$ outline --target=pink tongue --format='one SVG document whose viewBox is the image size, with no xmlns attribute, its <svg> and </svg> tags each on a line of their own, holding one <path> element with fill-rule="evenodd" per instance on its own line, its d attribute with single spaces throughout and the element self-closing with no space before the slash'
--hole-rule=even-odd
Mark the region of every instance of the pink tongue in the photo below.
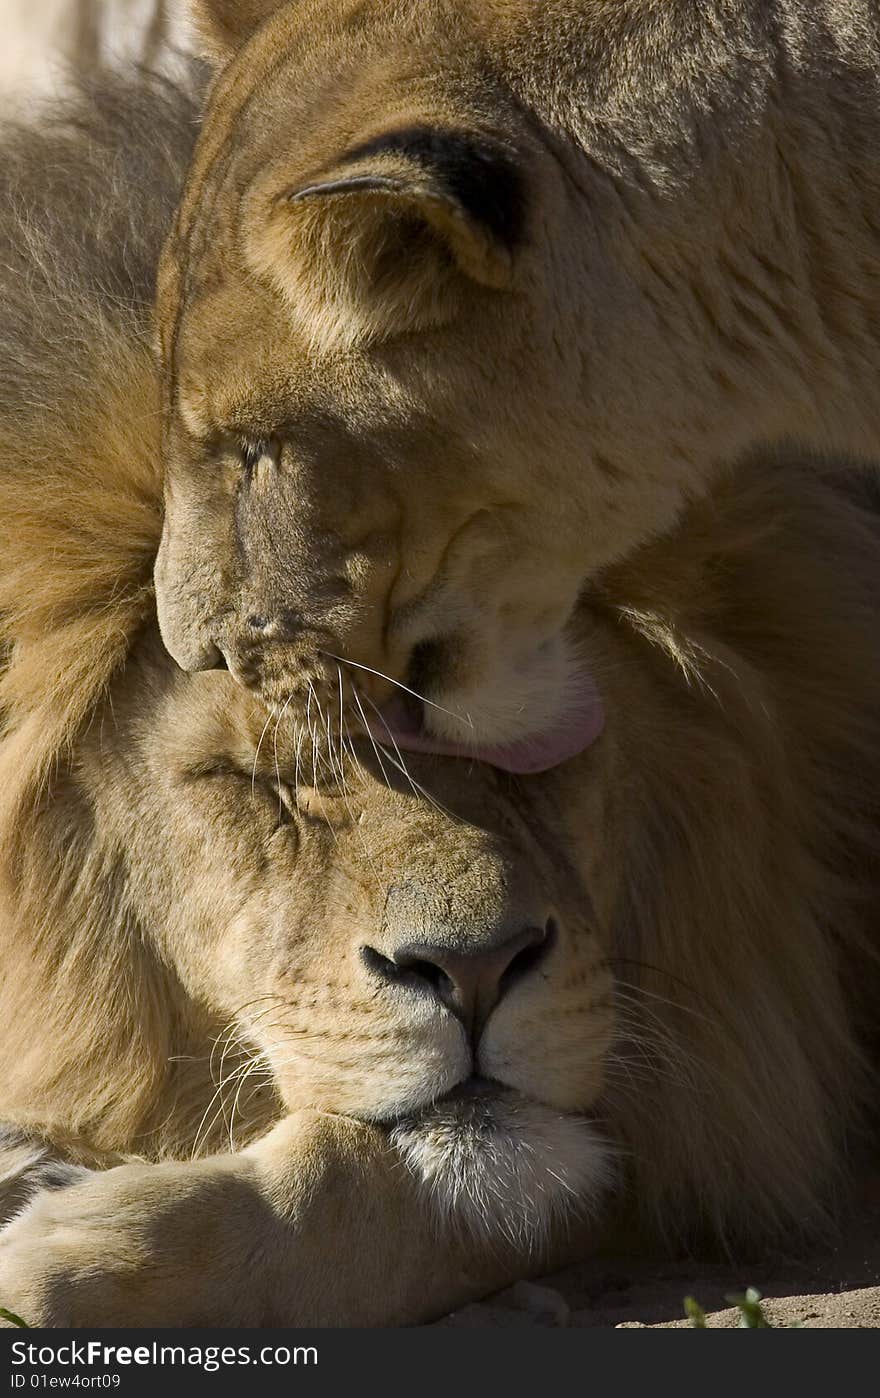
<svg viewBox="0 0 880 1398">
<path fill-rule="evenodd" d="M 504 743 L 457 742 L 436 737 L 425 730 L 402 695 L 395 696 L 385 705 L 379 718 L 371 725 L 372 735 L 377 742 L 400 749 L 447 756 L 460 756 L 482 761 L 508 772 L 521 775 L 534 774 L 552 769 L 581 752 L 597 739 L 605 725 L 602 703 L 591 676 L 585 669 L 578 678 L 577 688 L 572 687 L 569 704 L 552 728 Z"/>
</svg>

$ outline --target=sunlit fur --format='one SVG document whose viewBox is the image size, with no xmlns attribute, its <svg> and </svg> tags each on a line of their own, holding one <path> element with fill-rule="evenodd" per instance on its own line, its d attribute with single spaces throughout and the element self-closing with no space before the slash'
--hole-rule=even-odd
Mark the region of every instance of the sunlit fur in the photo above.
<svg viewBox="0 0 880 1398">
<path fill-rule="evenodd" d="M 310 721 L 265 709 L 226 673 L 181 674 L 158 638 L 149 573 L 160 530 L 158 393 L 147 343 L 150 271 L 191 138 L 190 110 L 160 90 L 80 109 L 73 125 L 13 141 L 3 162 L 0 588 L 4 657 L 0 759 L 0 1072 L 4 1197 L 13 1213 L 53 1160 L 91 1168 L 61 1189 L 43 1189 L 0 1240 L 0 1302 L 38 1324 L 392 1324 L 421 1320 L 599 1243 L 602 1221 L 621 1209 L 653 1240 L 752 1248 L 826 1225 L 843 1190 L 873 1078 L 865 1025 L 876 1023 L 880 647 L 876 613 L 880 536 L 858 472 L 837 461 L 833 486 L 814 463 L 773 453 L 742 462 L 667 535 L 600 577 L 581 600 L 575 627 L 606 704 L 606 730 L 590 751 L 548 775 L 520 781 L 471 762 L 408 757 L 351 735 L 352 749 L 313 743 L 327 700 Z M 447 1095 L 471 1065 L 462 1025 L 430 996 L 379 983 L 362 952 L 391 955 L 402 926 L 475 942 L 504 920 L 558 929 L 544 959 L 510 989 L 486 1022 L 477 1068 L 497 1089 L 464 1105 Z M 337 678 L 348 694 L 359 680 L 344 664 Z M 474 1242 L 475 1216 L 489 1227 L 485 1247 Z"/>
</svg>

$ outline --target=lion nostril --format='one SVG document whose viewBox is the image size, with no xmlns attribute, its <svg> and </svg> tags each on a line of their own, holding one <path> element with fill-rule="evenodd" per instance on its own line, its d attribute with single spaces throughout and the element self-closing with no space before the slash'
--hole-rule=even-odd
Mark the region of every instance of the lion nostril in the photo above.
<svg viewBox="0 0 880 1398">
<path fill-rule="evenodd" d="M 399 968 L 424 982 L 433 990 L 442 996 L 447 995 L 453 990 L 453 983 L 451 979 L 441 967 L 430 961 L 417 959 Z"/>
<path fill-rule="evenodd" d="M 556 922 L 552 918 L 547 921 L 544 928 L 536 927 L 528 930 L 531 940 L 514 955 L 501 975 L 499 981 L 500 990 L 503 994 L 511 985 L 529 975 L 545 959 L 557 935 Z"/>
<path fill-rule="evenodd" d="M 428 960 L 404 958 L 397 960 L 392 960 L 368 945 L 364 945 L 360 951 L 361 960 L 371 974 L 389 984 L 408 985 L 412 988 L 418 988 L 420 983 L 440 996 L 450 993 L 453 982 L 440 966 Z"/>
<path fill-rule="evenodd" d="M 373 975 L 388 982 L 393 982 L 399 979 L 399 969 L 394 962 L 370 946 L 365 945 L 360 948 L 360 957 L 367 970 Z"/>
</svg>

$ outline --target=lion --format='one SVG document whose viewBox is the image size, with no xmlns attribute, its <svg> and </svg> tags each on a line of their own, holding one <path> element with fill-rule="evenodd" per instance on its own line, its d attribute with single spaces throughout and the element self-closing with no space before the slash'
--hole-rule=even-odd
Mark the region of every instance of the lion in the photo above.
<svg viewBox="0 0 880 1398">
<path fill-rule="evenodd" d="M 592 743 L 603 720 L 590 656 L 577 645 L 577 607 L 585 585 L 665 531 L 744 454 L 788 441 L 873 460 L 879 448 L 880 323 L 876 305 L 880 19 L 874 0 L 291 0 L 193 0 L 195 22 L 216 75 L 161 268 L 157 302 L 166 462 L 165 527 L 155 575 L 161 631 L 169 650 L 186 670 L 223 665 L 258 696 L 304 715 L 311 687 L 331 709 L 338 656 L 364 667 L 361 684 L 402 748 L 468 754 L 520 775 L 550 768 Z M 395 682 L 423 697 L 402 706 Z"/>
<path fill-rule="evenodd" d="M 307 716 L 268 707 L 226 670 L 184 671 L 162 645 L 151 570 L 162 532 L 162 377 L 152 350 L 151 280 L 190 156 L 194 107 L 168 83 L 105 83 L 41 131 L 7 132 L 0 144 L 2 335 L 0 878 L 0 1303 L 36 1326 L 389 1325 L 425 1322 L 470 1299 L 635 1235 L 653 1246 L 750 1249 L 831 1227 L 871 1114 L 877 1001 L 876 910 L 880 879 L 880 646 L 875 609 L 880 523 L 864 470 L 776 452 L 741 461 L 669 530 L 605 572 L 584 591 L 570 626 L 589 661 L 605 723 L 588 747 L 544 771 L 521 774 L 462 755 L 404 751 L 369 713 L 360 669 L 339 660 L 332 706 L 316 687 Z M 365 710 L 360 727 L 344 721 L 350 700 Z"/>
</svg>

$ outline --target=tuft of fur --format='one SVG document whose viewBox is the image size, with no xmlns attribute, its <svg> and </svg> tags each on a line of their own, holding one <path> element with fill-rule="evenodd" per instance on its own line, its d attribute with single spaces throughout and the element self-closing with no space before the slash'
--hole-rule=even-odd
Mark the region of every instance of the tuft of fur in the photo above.
<svg viewBox="0 0 880 1398">
<path fill-rule="evenodd" d="M 37 1193 L 43 1190 L 57 1190 L 66 1188 L 88 1176 L 90 1170 L 60 1157 L 42 1140 L 15 1129 L 0 1126 L 0 1220 L 10 1221 L 23 1210 Z"/>
<path fill-rule="evenodd" d="M 510 1093 L 501 1098 L 476 1096 L 439 1103 L 419 1118 L 397 1124 L 390 1138 L 427 1194 L 445 1230 L 463 1228 L 471 1239 L 482 1244 L 507 1244 L 525 1255 L 541 1254 L 560 1226 L 573 1218 L 596 1217 L 613 1179 L 613 1151 L 588 1121 L 564 1115 Z"/>
</svg>

